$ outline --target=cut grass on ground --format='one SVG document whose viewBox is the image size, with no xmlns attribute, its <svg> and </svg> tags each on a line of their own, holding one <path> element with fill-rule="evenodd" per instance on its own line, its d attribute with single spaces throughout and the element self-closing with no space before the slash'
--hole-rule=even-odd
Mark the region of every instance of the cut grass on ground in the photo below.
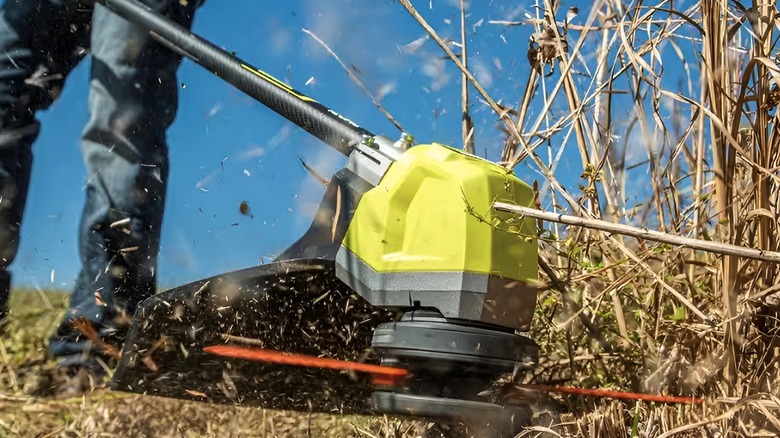
<svg viewBox="0 0 780 438">
<path fill-rule="evenodd" d="M 65 312 L 68 295 L 56 292 L 18 291 L 11 296 L 9 326 L 0 338 L 0 437 L 187 437 L 372 437 L 381 438 L 442 437 L 429 424 L 381 417 L 337 416 L 230 406 L 115 392 L 100 388 L 84 396 L 62 399 L 53 398 L 50 388 L 54 373 L 54 365 L 47 353 L 47 338 Z M 656 436 L 661 430 L 714 418 L 722 409 L 708 413 L 709 408 L 625 402 L 603 399 L 583 400 L 576 397 L 560 399 L 557 407 L 543 403 L 535 405 L 534 425 L 548 424 L 545 412 L 549 409 L 559 412 L 556 426 L 530 428 L 518 436 L 590 437 L 595 436 L 632 436 L 632 428 L 647 432 L 647 436 Z M 674 435 L 678 437 L 699 436 L 711 424 L 705 422 L 692 430 Z M 539 434 L 552 429 L 553 433 Z"/>
<path fill-rule="evenodd" d="M 184 401 L 148 396 L 120 393 L 99 389 L 85 396 L 66 399 L 54 399 L 47 391 L 54 366 L 47 353 L 47 339 L 64 313 L 67 306 L 68 295 L 63 292 L 14 291 L 11 298 L 9 325 L 0 340 L 0 436 L 61 437 L 125 436 L 142 437 L 265 437 L 286 436 L 293 437 L 316 436 L 340 437 L 357 436 L 413 436 L 411 423 L 377 417 L 344 417 L 237 407 Z"/>
</svg>

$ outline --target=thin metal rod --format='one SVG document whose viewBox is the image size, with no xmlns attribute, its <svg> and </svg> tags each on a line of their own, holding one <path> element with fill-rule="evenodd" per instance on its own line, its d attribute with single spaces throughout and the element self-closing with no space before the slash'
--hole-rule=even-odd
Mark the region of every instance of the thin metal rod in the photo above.
<svg viewBox="0 0 780 438">
<path fill-rule="evenodd" d="M 682 247 L 700 250 L 723 255 L 729 255 L 775 263 L 780 263 L 780 252 L 767 251 L 730 244 L 678 236 L 647 229 L 595 219 L 542 211 L 531 208 L 505 203 L 497 202 L 492 205 L 496 210 L 513 213 L 522 216 L 587 228 L 640 238 Z"/>
</svg>

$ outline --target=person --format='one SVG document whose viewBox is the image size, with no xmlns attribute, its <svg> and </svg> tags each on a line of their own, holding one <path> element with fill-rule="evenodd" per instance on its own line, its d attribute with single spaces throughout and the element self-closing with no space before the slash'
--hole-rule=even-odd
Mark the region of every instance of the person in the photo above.
<svg viewBox="0 0 780 438">
<path fill-rule="evenodd" d="M 93 0 L 5 0 L 0 11 L 0 319 L 5 319 L 11 282 L 9 268 L 17 253 L 32 164 L 32 147 L 41 129 L 35 113 L 49 107 L 57 98 L 70 72 L 91 52 L 92 57 L 88 101 L 89 119 L 82 132 L 81 145 L 88 178 L 85 203 L 78 232 L 81 267 L 70 300 L 70 306 L 50 339 L 49 351 L 62 367 L 104 369 L 102 352 L 75 327 L 73 321 L 79 317 L 88 320 L 106 342 L 121 342 L 126 321 L 141 301 L 155 293 L 157 261 L 169 166 L 166 133 L 176 116 L 178 100 L 177 71 L 182 58 L 154 40 L 146 29 L 125 20 Z M 186 28 L 191 28 L 195 13 L 205 0 L 140 0 L 146 5 Z"/>
</svg>

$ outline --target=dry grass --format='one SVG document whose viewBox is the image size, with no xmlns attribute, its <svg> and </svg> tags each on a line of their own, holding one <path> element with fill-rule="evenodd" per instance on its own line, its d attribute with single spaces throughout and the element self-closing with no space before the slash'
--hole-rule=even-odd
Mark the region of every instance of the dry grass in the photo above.
<svg viewBox="0 0 780 438">
<path fill-rule="evenodd" d="M 82 397 L 59 399 L 54 397 L 49 388 L 55 369 L 46 352 L 46 339 L 67 307 L 67 295 L 63 293 L 27 291 L 17 291 L 12 295 L 10 324 L 6 334 L 0 338 L 0 436 L 49 437 L 302 437 L 310 436 L 355 437 L 395 437 L 412 436 L 417 425 L 392 419 L 353 416 L 345 417 L 248 408 L 192 402 L 163 398 L 113 392 L 100 388 Z"/>
<path fill-rule="evenodd" d="M 511 27 L 514 38 L 528 37 L 527 60 L 530 67 L 525 91 L 521 96 L 489 95 L 466 70 L 466 60 L 453 55 L 421 12 L 406 0 L 399 1 L 440 46 L 454 66 L 469 81 L 477 98 L 493 109 L 507 140 L 501 159 L 510 170 L 522 165 L 539 175 L 538 190 L 540 209 L 656 229 L 666 233 L 774 251 L 779 248 L 780 140 L 776 107 L 780 101 L 777 64 L 778 12 L 775 3 L 763 0 L 746 3 L 718 0 L 649 2 L 598 0 L 578 11 L 561 1 L 539 0 L 528 5 L 524 21 L 487 20 L 489 25 Z M 542 277 L 534 338 L 542 344 L 544 360 L 529 381 L 705 397 L 709 402 L 702 407 L 652 405 L 569 398 L 563 403 L 578 417 L 565 436 L 773 436 L 780 433 L 778 343 L 780 305 L 778 264 L 685 249 L 583 228 L 540 224 Z"/>
</svg>

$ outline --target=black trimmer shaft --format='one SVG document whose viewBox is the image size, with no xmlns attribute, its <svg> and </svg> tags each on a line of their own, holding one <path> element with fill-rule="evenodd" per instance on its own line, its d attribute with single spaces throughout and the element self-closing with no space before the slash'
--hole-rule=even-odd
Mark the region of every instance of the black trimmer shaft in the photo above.
<svg viewBox="0 0 780 438">
<path fill-rule="evenodd" d="M 193 61 L 324 142 L 345 155 L 349 155 L 353 148 L 367 137 L 374 137 L 372 133 L 341 116 L 313 99 L 294 89 L 278 79 L 252 66 L 248 63 L 218 47 L 170 20 L 136 0 L 96 0 L 101 4 L 128 21 L 135 23 L 149 30 L 153 37 L 170 49 Z"/>
</svg>

